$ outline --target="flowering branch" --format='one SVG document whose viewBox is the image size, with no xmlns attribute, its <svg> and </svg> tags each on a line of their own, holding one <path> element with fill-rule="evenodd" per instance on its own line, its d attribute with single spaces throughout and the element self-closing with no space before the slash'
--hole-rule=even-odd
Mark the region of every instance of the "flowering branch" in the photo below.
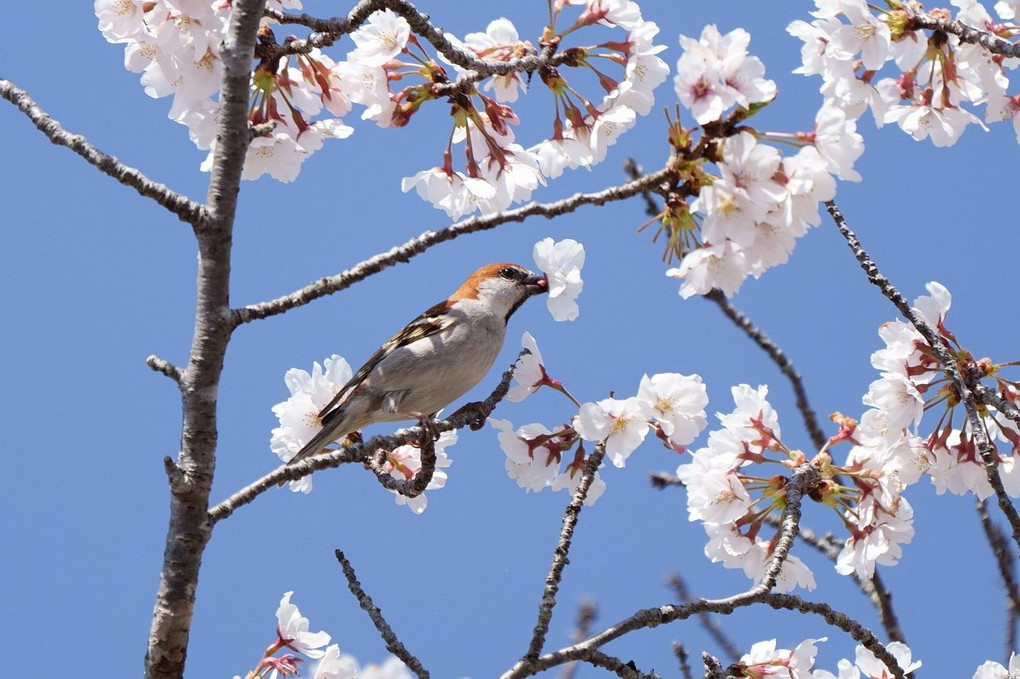
<svg viewBox="0 0 1020 679">
<path fill-rule="evenodd" d="M 26 115 L 40 131 L 48 137 L 52 143 L 69 148 L 98 169 L 123 184 L 133 188 L 141 195 L 152 199 L 187 223 L 195 225 L 204 218 L 204 206 L 174 191 L 165 185 L 147 178 L 143 173 L 122 163 L 116 157 L 105 154 L 90 143 L 84 136 L 71 133 L 39 107 L 27 92 L 8 80 L 0 79 L 0 97 L 9 101 Z"/>
<path fill-rule="evenodd" d="M 998 472 L 995 450 L 988 437 L 979 415 L 972 390 L 958 369 L 956 363 L 943 339 L 908 303 L 901 293 L 880 271 L 848 225 L 837 205 L 832 201 L 826 201 L 826 207 L 867 277 L 916 329 L 922 335 L 954 385 L 964 406 L 969 424 L 989 482 L 996 495 L 999 506 L 1010 524 L 1014 541 L 1020 546 L 1020 516 L 1007 495 Z"/>
<path fill-rule="evenodd" d="M 420 426 L 397 430 L 394 434 L 376 436 L 363 443 L 312 456 L 295 465 L 280 467 L 238 491 L 208 511 L 208 520 L 213 524 L 231 515 L 239 508 L 252 502 L 257 496 L 286 481 L 294 481 L 320 470 L 357 462 L 371 465 L 379 450 L 392 450 L 401 445 L 426 438 L 426 431 Z M 507 393 L 516 362 L 508 367 L 497 386 L 483 402 L 470 404 L 446 420 L 438 420 L 433 423 L 434 432 L 439 432 L 462 428 L 475 422 L 492 411 Z M 435 460 L 430 465 L 426 465 L 426 450 L 422 449 L 422 467 L 410 481 L 404 482 L 409 490 L 422 483 L 427 487 L 435 467 Z M 385 487 L 406 494 L 396 488 L 391 488 L 383 479 L 383 475 L 376 471 L 377 477 Z M 435 458 L 434 446 L 429 446 Z M 422 480 L 427 475 L 429 480 Z"/>
<path fill-rule="evenodd" d="M 447 39 L 442 29 L 432 25 L 427 16 L 406 0 L 363 0 L 350 11 L 346 18 L 320 19 L 307 14 L 295 15 L 275 10 L 267 10 L 266 15 L 284 24 L 299 24 L 307 26 L 316 32 L 304 40 L 293 40 L 266 56 L 272 57 L 298 53 L 307 53 L 315 48 L 328 47 L 342 37 L 355 31 L 376 11 L 388 9 L 406 19 L 412 32 L 424 38 L 455 65 L 475 72 L 474 79 L 480 79 L 494 75 L 508 75 L 512 73 L 532 71 L 551 64 L 549 60 L 553 54 L 531 55 L 504 61 L 493 61 L 483 60 L 457 48 Z"/>
<path fill-rule="evenodd" d="M 387 650 L 394 654 L 412 671 L 421 679 L 429 679 L 429 673 L 418 658 L 409 652 L 393 631 L 382 615 L 381 611 L 362 587 L 350 562 L 345 556 L 341 550 L 337 549 L 335 553 L 337 559 L 340 563 L 350 590 L 357 600 L 360 606 L 368 615 L 386 643 Z"/>
<path fill-rule="evenodd" d="M 451 240 L 465 234 L 488 230 L 509 222 L 522 222 L 530 216 L 543 216 L 549 218 L 569 213 L 585 205 L 600 205 L 629 198 L 669 178 L 673 172 L 667 168 L 630 182 L 591 193 L 578 193 L 567 198 L 549 203 L 532 202 L 518 208 L 483 216 L 471 217 L 439 231 L 427 231 L 401 245 L 366 260 L 339 274 L 323 278 L 294 292 L 276 299 L 245 306 L 232 312 L 234 326 L 273 316 L 304 305 L 318 298 L 341 291 L 370 276 L 401 262 L 406 262 L 437 244 Z"/>
<path fill-rule="evenodd" d="M 924 29 L 955 35 L 962 41 L 968 43 L 978 44 L 991 53 L 1020 59 L 1020 44 L 1011 42 L 992 33 L 964 24 L 957 20 L 937 17 L 931 14 L 922 12 L 915 12 L 910 17 L 908 24 L 908 30 Z"/>
<path fill-rule="evenodd" d="M 501 679 L 515 679 L 528 676 L 573 660 L 585 659 L 590 652 L 635 630 L 688 619 L 703 612 L 729 614 L 737 609 L 761 603 L 778 610 L 782 609 L 820 616 L 830 625 L 843 631 L 873 653 L 889 670 L 891 675 L 899 679 L 904 679 L 904 674 L 896 660 L 870 630 L 847 614 L 833 608 L 827 604 L 807 601 L 796 595 L 780 594 L 753 591 L 725 599 L 711 600 L 701 599 L 685 604 L 669 604 L 654 608 L 643 609 L 587 640 L 541 656 L 527 666 L 521 667 L 520 663 L 503 675 Z"/>
<path fill-rule="evenodd" d="M 906 639 L 892 605 L 892 598 L 876 570 L 871 578 L 862 578 L 855 571 L 849 574 L 862 592 L 871 602 L 879 616 L 879 620 L 885 630 L 889 640 L 906 643 Z M 819 536 L 812 531 L 801 526 L 798 535 L 799 539 L 836 562 L 840 553 L 840 545 L 831 535 Z M 767 517 L 766 521 L 772 523 L 771 517 Z"/>
<path fill-rule="evenodd" d="M 747 334 L 773 361 L 790 382 L 796 397 L 796 406 L 801 414 L 814 446 L 818 451 L 823 448 L 827 439 L 818 422 L 816 414 L 810 404 L 802 378 L 791 361 L 777 344 L 742 312 L 733 305 L 720 290 L 714 289 L 702 297 L 715 303 L 730 320 Z"/>
</svg>

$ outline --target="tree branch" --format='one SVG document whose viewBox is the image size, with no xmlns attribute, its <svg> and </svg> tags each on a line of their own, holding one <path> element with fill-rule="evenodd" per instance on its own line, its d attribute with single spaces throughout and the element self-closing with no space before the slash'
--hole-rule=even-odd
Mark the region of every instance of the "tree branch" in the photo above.
<svg viewBox="0 0 1020 679">
<path fill-rule="evenodd" d="M 231 515 L 239 508 L 251 503 L 257 497 L 268 490 L 288 480 L 297 480 L 322 469 L 333 468 L 354 462 L 369 464 L 379 450 L 392 450 L 397 447 L 425 437 L 423 427 L 417 426 L 398 430 L 391 435 L 376 436 L 363 443 L 312 456 L 293 466 L 283 465 L 228 497 L 208 511 L 208 520 L 213 524 Z M 477 421 L 479 417 L 492 412 L 506 394 L 516 365 L 516 361 L 504 371 L 499 383 L 486 400 L 476 407 L 469 407 L 445 420 L 439 420 L 434 423 L 435 430 L 440 432 L 463 427 Z M 423 450 L 423 465 L 414 478 L 406 482 L 406 490 L 412 490 L 426 474 L 425 455 Z M 384 486 L 391 487 L 382 479 L 382 475 L 377 472 L 377 477 Z"/>
<path fill-rule="evenodd" d="M 980 500 L 976 505 L 983 531 L 992 549 L 1006 596 L 1006 634 L 1004 660 L 1007 664 L 1011 655 L 1016 649 L 1016 631 L 1017 619 L 1020 614 L 1020 590 L 1017 583 L 1016 572 L 1016 559 L 1011 552 L 1008 541 L 997 525 L 993 523 L 987 511 L 987 504 L 985 500 Z"/>
<path fill-rule="evenodd" d="M 912 12 L 908 26 L 910 30 L 924 29 L 956 35 L 963 42 L 977 44 L 993 54 L 1002 55 L 1007 57 L 1020 58 L 1020 45 L 999 37 L 989 32 L 972 27 L 955 20 L 942 19 L 923 12 Z"/>
<path fill-rule="evenodd" d="M 731 303 L 720 290 L 714 289 L 702 297 L 715 303 L 727 317 L 763 350 L 779 368 L 781 372 L 790 382 L 796 397 L 796 406 L 799 411 L 816 450 L 821 450 L 825 445 L 827 438 L 820 426 L 816 414 L 810 404 L 802 378 L 791 361 L 777 344 L 763 331 L 759 328 L 742 312 Z"/>
<path fill-rule="evenodd" d="M 833 201 L 826 201 L 826 207 L 867 277 L 916 329 L 925 339 L 955 387 L 964 406 L 973 437 L 983 462 L 985 473 L 996 495 L 999 506 L 1011 526 L 1013 540 L 1020 546 L 1020 516 L 1006 493 L 999 475 L 995 449 L 988 437 L 978 412 L 972 391 L 958 369 L 951 351 L 943 339 L 908 303 L 906 299 L 881 271 L 863 248 L 853 231 L 849 228 L 845 219 L 838 207 Z"/>
<path fill-rule="evenodd" d="M 600 443 L 588 458 L 581 478 L 571 500 L 564 512 L 563 525 L 553 556 L 551 566 L 547 576 L 543 595 L 540 601 L 538 617 L 533 636 L 528 651 L 518 664 L 527 664 L 535 660 L 542 651 L 556 601 L 556 597 L 562 577 L 563 570 L 569 562 L 568 556 L 575 527 L 589 489 L 596 473 L 605 455 L 605 445 Z"/>
<path fill-rule="evenodd" d="M 633 181 L 592 193 L 579 193 L 565 199 L 549 203 L 532 202 L 518 208 L 494 214 L 469 218 L 440 231 L 427 231 L 403 244 L 362 262 L 339 274 L 321 279 L 294 292 L 276 299 L 249 305 L 233 311 L 234 324 L 238 325 L 273 316 L 304 305 L 318 298 L 338 292 L 400 262 L 406 262 L 437 244 L 451 240 L 465 234 L 487 230 L 509 222 L 522 222 L 530 216 L 543 216 L 549 218 L 572 212 L 583 205 L 599 205 L 632 197 L 648 187 L 668 179 L 673 172 L 667 168 Z"/>
<path fill-rule="evenodd" d="M 729 658 L 730 662 L 736 662 L 742 655 L 736 645 L 732 642 L 710 614 L 706 612 L 698 613 L 699 621 L 708 633 L 725 652 Z M 689 603 L 695 600 L 691 595 L 684 581 L 679 574 L 672 574 L 669 579 L 669 584 L 674 590 L 682 603 Z"/>
<path fill-rule="evenodd" d="M 480 59 L 469 52 L 455 47 L 449 40 L 442 29 L 432 25 L 427 14 L 421 12 L 407 0 L 363 0 L 348 13 L 346 18 L 321 19 L 305 14 L 296 15 L 273 10 L 267 11 L 266 15 L 284 24 L 299 24 L 309 27 L 315 32 L 306 39 L 291 40 L 268 57 L 281 56 L 288 54 L 307 53 L 313 49 L 330 46 L 343 36 L 354 32 L 376 11 L 389 9 L 406 19 L 412 32 L 422 37 L 454 64 L 475 73 L 470 77 L 472 81 L 494 75 L 508 75 L 512 73 L 534 71 L 544 66 L 554 65 L 552 50 L 505 61 L 492 61 Z"/>
<path fill-rule="evenodd" d="M 421 679 L 429 679 L 429 673 L 423 666 L 420 660 L 408 651 L 382 615 L 381 610 L 376 606 L 371 598 L 363 589 L 351 564 L 340 549 L 336 549 L 335 555 L 341 566 L 348 583 L 348 587 L 357 600 L 360 606 L 368 615 L 386 643 L 386 649 L 398 658 Z"/>
<path fill-rule="evenodd" d="M 145 662 L 146 679 L 179 679 L 183 677 L 202 557 L 213 530 L 208 511 L 216 459 L 217 429 L 217 399 L 225 354 L 232 330 L 229 301 L 232 236 L 242 169 L 248 144 L 247 109 L 256 31 L 266 0 L 234 0 L 220 54 L 223 67 L 220 91 L 221 110 L 217 126 L 216 146 L 207 196 L 207 208 L 193 224 L 198 246 L 195 323 L 189 360 L 181 385 L 183 420 L 180 452 L 177 465 L 189 483 L 171 485 L 169 523 Z"/>
<path fill-rule="evenodd" d="M 171 379 L 180 386 L 184 373 L 182 369 L 166 360 L 158 357 L 154 355 L 150 355 L 146 360 L 147 366 L 154 371 L 163 374 Z"/>
<path fill-rule="evenodd" d="M 151 199 L 177 216 L 183 221 L 193 225 L 198 223 L 204 218 L 204 206 L 174 191 L 165 185 L 148 178 L 141 172 L 120 162 L 116 157 L 105 154 L 92 145 L 84 136 L 71 133 L 64 128 L 37 105 L 27 92 L 8 80 L 0 79 L 0 97 L 9 101 L 26 115 L 41 132 L 54 144 L 69 148 L 105 174 L 134 189 L 141 195 Z"/>
</svg>

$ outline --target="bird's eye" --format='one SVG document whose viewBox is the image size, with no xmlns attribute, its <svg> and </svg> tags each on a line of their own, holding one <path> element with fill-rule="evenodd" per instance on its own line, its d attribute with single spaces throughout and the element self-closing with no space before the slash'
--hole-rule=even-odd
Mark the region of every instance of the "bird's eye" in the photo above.
<svg viewBox="0 0 1020 679">
<path fill-rule="evenodd" d="M 520 272 L 516 269 L 512 267 L 504 267 L 499 271 L 499 275 L 504 278 L 510 280 L 517 280 L 520 276 Z"/>
</svg>

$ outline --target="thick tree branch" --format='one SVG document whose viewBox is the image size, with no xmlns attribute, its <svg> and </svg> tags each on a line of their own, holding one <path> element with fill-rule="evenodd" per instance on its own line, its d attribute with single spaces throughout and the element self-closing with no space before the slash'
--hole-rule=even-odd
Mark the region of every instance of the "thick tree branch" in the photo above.
<svg viewBox="0 0 1020 679">
<path fill-rule="evenodd" d="M 967 382 L 960 372 L 950 350 L 945 341 L 909 304 L 906 299 L 880 270 L 849 227 L 837 205 L 832 201 L 827 201 L 826 206 L 838 229 L 843 236 L 867 277 L 916 329 L 923 336 L 957 390 L 960 400 L 964 407 L 973 438 L 981 457 L 987 478 L 996 495 L 999 506 L 1011 526 L 1013 539 L 1020 547 L 1020 516 L 1005 491 L 999 474 L 995 448 L 989 439 L 977 408 L 973 394 Z"/>
<path fill-rule="evenodd" d="M 165 185 L 148 178 L 141 172 L 120 162 L 116 157 L 105 154 L 92 145 L 84 136 L 71 133 L 62 127 L 60 123 L 51 117 L 34 102 L 27 92 L 8 80 L 0 79 L 0 96 L 13 104 L 26 115 L 41 132 L 54 144 L 69 148 L 105 174 L 134 189 L 141 195 L 151 199 L 179 217 L 182 221 L 195 225 L 203 218 L 204 206 L 174 191 Z"/>
<path fill-rule="evenodd" d="M 188 482 L 171 485 L 169 526 L 145 661 L 147 679 L 179 679 L 183 677 L 202 556 L 213 531 L 207 508 L 214 475 L 217 438 L 217 397 L 225 353 L 232 329 L 229 301 L 232 234 L 243 164 L 248 142 L 247 111 L 255 35 L 266 0 L 234 0 L 220 55 L 223 67 L 220 95 L 221 108 L 217 128 L 216 147 L 207 196 L 207 209 L 193 225 L 198 244 L 195 324 L 188 364 L 181 383 L 183 416 L 182 443 L 177 466 Z"/>
<path fill-rule="evenodd" d="M 341 550 L 337 549 L 335 555 L 341 566 L 348 583 L 348 587 L 357 600 L 361 608 L 367 613 L 386 644 L 387 650 L 397 657 L 413 672 L 421 679 L 429 679 L 429 673 L 418 658 L 409 652 L 394 632 L 383 616 L 381 611 L 362 587 L 352 566 Z"/>
<path fill-rule="evenodd" d="M 646 188 L 663 182 L 671 176 L 671 169 L 664 169 L 640 179 L 592 193 L 579 193 L 565 199 L 549 203 L 532 202 L 518 208 L 494 214 L 469 218 L 440 231 L 427 231 L 403 244 L 362 262 L 339 274 L 321 279 L 294 292 L 279 298 L 246 306 L 233 312 L 234 323 L 237 325 L 273 316 L 342 290 L 400 262 L 406 262 L 437 244 L 451 240 L 465 234 L 487 230 L 509 222 L 522 222 L 530 216 L 554 217 L 571 212 L 584 205 L 600 205 L 632 197 Z"/>
<path fill-rule="evenodd" d="M 379 450 L 389 451 L 397 447 L 423 438 L 425 433 L 421 426 L 398 430 L 392 435 L 374 437 L 365 442 L 334 451 L 318 454 L 292 466 L 282 466 L 236 492 L 211 509 L 208 514 L 209 521 L 213 524 L 229 516 L 239 508 L 250 503 L 261 494 L 286 481 L 297 480 L 317 471 L 355 462 L 369 464 L 378 454 Z M 460 428 L 477 422 L 479 418 L 492 412 L 506 394 L 516 365 L 516 360 L 504 372 L 498 385 L 484 401 L 455 414 L 446 420 L 439 420 L 434 423 L 434 429 L 439 432 Z M 424 458 L 423 466 L 415 476 L 402 487 L 411 491 L 422 482 L 426 487 L 429 481 L 422 481 L 427 473 Z M 377 477 L 384 486 L 389 487 L 382 479 L 383 475 L 377 472 Z"/>
</svg>

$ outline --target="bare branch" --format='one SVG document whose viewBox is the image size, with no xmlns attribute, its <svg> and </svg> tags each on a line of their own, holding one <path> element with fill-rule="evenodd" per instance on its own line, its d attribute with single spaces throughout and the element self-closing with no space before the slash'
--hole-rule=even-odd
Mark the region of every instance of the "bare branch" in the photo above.
<svg viewBox="0 0 1020 679">
<path fill-rule="evenodd" d="M 584 660 L 592 665 L 606 669 L 612 672 L 622 679 L 660 679 L 654 672 L 646 673 L 637 669 L 634 661 L 629 661 L 625 663 L 618 658 L 606 654 L 600 651 L 594 650 L 586 654 Z"/>
<path fill-rule="evenodd" d="M 689 666 L 688 654 L 682 643 L 673 641 L 672 648 L 674 654 L 677 658 L 679 668 L 683 679 L 693 679 L 692 671 L 690 665 Z"/>
<path fill-rule="evenodd" d="M 393 631 L 382 615 L 381 611 L 362 587 L 351 564 L 341 550 L 337 549 L 334 554 L 341 565 L 350 590 L 357 600 L 360 606 L 368 615 L 386 643 L 386 649 L 398 658 L 421 679 L 429 679 L 429 674 L 418 658 L 409 652 Z"/>
<path fill-rule="evenodd" d="M 727 675 L 718 659 L 715 658 L 706 652 L 702 654 L 703 663 L 706 669 L 705 678 L 708 679 L 727 679 Z"/>
<path fill-rule="evenodd" d="M 667 472 L 654 472 L 649 474 L 649 480 L 653 487 L 660 490 L 670 486 L 678 486 L 683 487 L 684 483 L 675 475 Z"/>
<path fill-rule="evenodd" d="M 46 135 L 52 143 L 69 148 L 105 174 L 134 189 L 141 195 L 151 199 L 177 216 L 183 221 L 193 225 L 198 224 L 204 216 L 204 206 L 174 191 L 165 185 L 148 178 L 141 172 L 120 162 L 116 157 L 105 154 L 92 145 L 84 136 L 71 133 L 64 128 L 37 105 L 27 92 L 8 80 L 0 79 L 0 97 L 9 101 L 26 115 L 40 131 Z"/>
<path fill-rule="evenodd" d="M 926 29 L 956 35 L 962 42 L 975 44 L 979 45 L 991 53 L 1008 57 L 1020 58 L 1020 44 L 1011 42 L 992 33 L 969 26 L 958 21 L 939 18 L 931 14 L 916 11 L 911 13 L 908 26 L 909 30 Z"/>
<path fill-rule="evenodd" d="M 1020 591 L 1017 584 L 1016 571 L 1016 558 L 1012 553 L 1007 539 L 1000 529 L 991 519 L 987 511 L 987 500 L 980 500 L 976 506 L 984 533 L 992 549 L 1006 596 L 1006 638 L 1004 660 L 1007 664 L 1011 655 L 1016 649 L 1016 633 L 1017 619 L 1020 614 Z"/>
<path fill-rule="evenodd" d="M 363 443 L 312 456 L 298 464 L 280 467 L 231 495 L 210 510 L 208 514 L 209 521 L 213 524 L 231 515 L 239 508 L 252 502 L 256 497 L 288 480 L 297 480 L 317 471 L 356 462 L 369 465 L 380 449 L 389 451 L 397 447 L 426 437 L 421 426 L 397 430 L 391 435 L 374 437 Z M 516 365 L 516 361 L 505 370 L 499 383 L 486 400 L 472 408 L 466 408 L 445 420 L 438 420 L 432 424 L 437 432 L 461 428 L 477 421 L 481 415 L 490 413 L 505 396 Z M 423 466 L 412 480 L 406 482 L 408 490 L 421 483 L 426 473 L 423 450 Z M 377 477 L 384 486 L 383 475 L 377 473 Z"/>
<path fill-rule="evenodd" d="M 421 466 L 419 470 L 411 479 L 401 481 L 393 476 L 384 468 L 385 455 L 376 454 L 369 456 L 367 463 L 383 487 L 409 498 L 418 497 L 424 492 L 434 476 L 437 460 L 435 441 L 427 432 L 419 439 Z"/>
<path fill-rule="evenodd" d="M 597 617 L 597 609 L 593 600 L 585 599 L 579 607 L 576 626 L 574 631 L 571 636 L 575 643 L 582 641 L 590 634 L 591 626 Z M 560 675 L 559 679 L 573 679 L 579 665 L 577 661 L 565 665 Z"/>
<path fill-rule="evenodd" d="M 699 621 L 712 638 L 721 646 L 728 656 L 731 662 L 738 661 L 742 654 L 736 646 L 719 626 L 708 612 L 698 613 Z M 669 579 L 669 586 L 674 589 L 681 603 L 688 603 L 694 600 L 681 576 L 677 574 L 672 574 Z"/>
<path fill-rule="evenodd" d="M 165 360 L 154 355 L 150 355 L 146 360 L 146 365 L 153 370 L 167 376 L 180 386 L 183 378 L 183 370 L 177 366 Z"/>
<path fill-rule="evenodd" d="M 583 205 L 600 205 L 638 195 L 644 188 L 660 183 L 671 176 L 671 170 L 667 168 L 633 181 L 592 193 L 579 193 L 565 199 L 549 203 L 532 202 L 518 208 L 494 214 L 469 218 L 440 231 L 427 231 L 402 245 L 368 259 L 337 275 L 321 279 L 290 294 L 276 299 L 246 306 L 233 312 L 235 325 L 270 317 L 304 305 L 318 298 L 338 292 L 400 262 L 406 262 L 437 244 L 451 240 L 465 234 L 487 230 L 512 222 L 522 222 L 530 216 L 543 216 L 549 218 L 572 212 Z"/>
<path fill-rule="evenodd" d="M 596 473 L 605 455 L 605 444 L 598 444 L 588 459 L 580 480 L 571 500 L 564 513 L 563 525 L 554 554 L 539 607 L 538 618 L 527 654 L 517 664 L 527 664 L 537 658 L 543 649 L 556 601 L 556 597 L 564 568 L 569 562 L 568 556 L 575 527 L 589 489 Z"/>
<path fill-rule="evenodd" d="M 734 324 L 748 335 L 773 361 L 790 382 L 796 397 L 796 406 L 801 415 L 816 450 L 820 450 L 828 440 L 819 424 L 816 414 L 810 404 L 802 378 L 791 361 L 777 344 L 763 331 L 759 328 L 742 312 L 733 305 L 720 290 L 715 289 L 702 296 L 715 303 Z"/>
<path fill-rule="evenodd" d="M 1011 526 L 1013 540 L 1020 546 L 1020 516 L 1006 493 L 999 475 L 995 449 L 988 437 L 982 422 L 968 381 L 960 372 L 949 348 L 942 337 L 910 306 L 906 299 L 880 270 L 862 246 L 834 201 L 826 201 L 826 206 L 838 229 L 843 236 L 867 277 L 916 329 L 925 339 L 955 387 L 964 406 L 974 440 L 982 459 L 987 478 L 996 495 L 999 506 Z"/>
</svg>

